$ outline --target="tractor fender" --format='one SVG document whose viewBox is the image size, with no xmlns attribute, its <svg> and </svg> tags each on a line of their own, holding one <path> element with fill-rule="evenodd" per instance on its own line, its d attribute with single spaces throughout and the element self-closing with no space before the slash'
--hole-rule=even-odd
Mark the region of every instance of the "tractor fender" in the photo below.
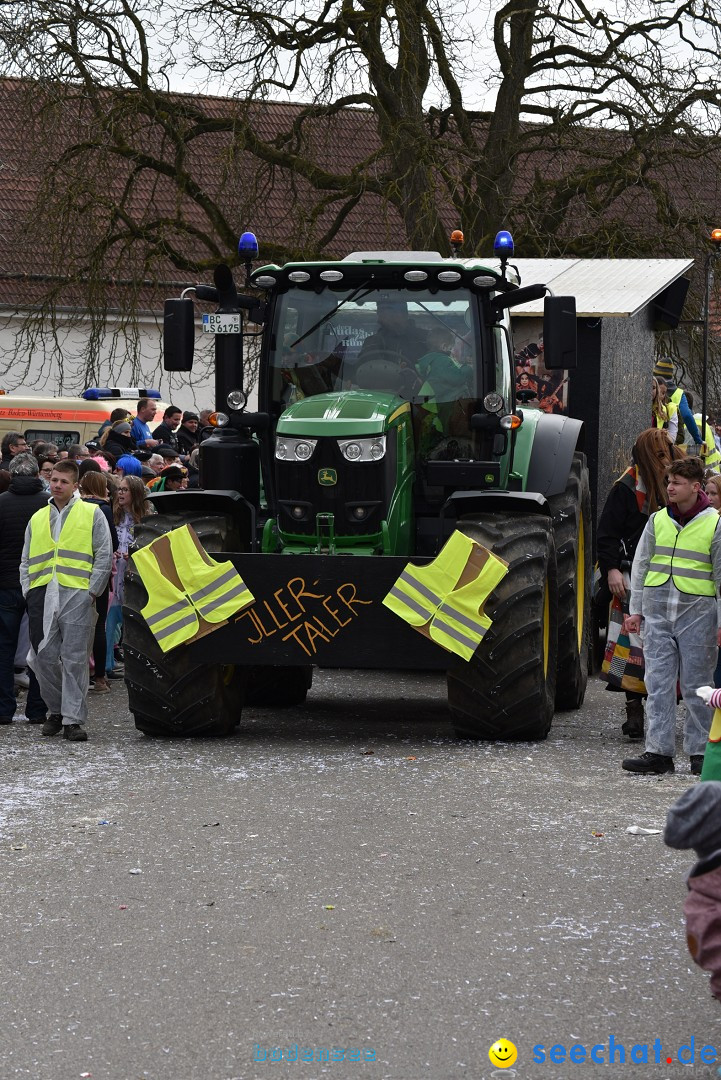
<svg viewBox="0 0 721 1080">
<path fill-rule="evenodd" d="M 567 484 L 572 465 L 574 452 L 583 449 L 583 422 L 577 419 L 561 415 L 537 413 L 526 484 L 526 492 L 539 492 L 547 498 L 564 492 Z M 528 420 L 528 412 L 524 417 Z"/>
<path fill-rule="evenodd" d="M 551 509 L 545 497 L 537 492 L 520 492 L 514 491 L 485 490 L 481 491 L 456 491 L 447 500 L 444 511 L 455 515 L 457 519 L 469 515 L 480 515 L 490 512 L 536 514 L 551 516 Z"/>
</svg>

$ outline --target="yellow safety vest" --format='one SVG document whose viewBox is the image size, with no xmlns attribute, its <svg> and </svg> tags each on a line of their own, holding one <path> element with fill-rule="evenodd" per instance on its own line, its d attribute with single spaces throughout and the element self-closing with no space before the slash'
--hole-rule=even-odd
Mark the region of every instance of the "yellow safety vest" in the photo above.
<svg viewBox="0 0 721 1080">
<path fill-rule="evenodd" d="M 470 660 L 491 624 L 490 618 L 481 611 L 484 602 L 509 569 L 505 562 L 463 533 L 454 532 L 435 560 L 427 566 L 420 567 L 408 563 L 383 602 L 394 613 L 450 652 Z M 472 556 L 486 556 L 480 571 L 470 582 L 458 587 Z"/>
<path fill-rule="evenodd" d="M 65 518 L 57 541 L 53 540 L 50 525 L 51 506 L 43 507 L 31 517 L 31 536 L 28 559 L 29 589 L 47 585 L 55 574 L 60 585 L 77 589 L 88 589 L 94 560 L 92 533 L 96 506 L 77 499 L 73 503 Z"/>
<path fill-rule="evenodd" d="M 675 408 L 678 413 L 678 429 L 676 439 L 676 445 L 684 444 L 686 427 L 683 417 L 680 412 L 680 403 L 684 395 L 684 390 L 678 386 L 668 400 Z M 689 432 L 689 437 L 691 437 Z"/>
<path fill-rule="evenodd" d="M 200 624 L 196 612 L 185 593 L 180 591 L 167 578 L 160 569 L 151 544 L 135 552 L 132 556 L 132 561 L 142 580 L 148 594 L 148 602 L 142 610 L 142 615 L 164 653 L 192 638 L 198 633 Z"/>
<path fill-rule="evenodd" d="M 717 449 L 716 446 L 712 429 L 707 421 L 702 428 L 701 414 L 694 414 L 697 425 L 702 432 L 707 451 L 706 455 L 701 455 L 703 461 L 706 466 L 710 468 L 716 468 L 721 460 L 721 455 Z"/>
<path fill-rule="evenodd" d="M 200 630 L 199 616 L 208 623 L 215 625 L 222 623 L 252 602 L 254 597 L 230 561 L 216 562 L 196 545 L 188 525 L 171 531 L 133 554 L 133 562 L 148 592 L 148 601 L 141 613 L 162 650 L 166 652 L 192 639 Z M 162 567 L 162 547 L 169 542 L 171 559 L 182 586 L 182 591 L 168 578 Z"/>
<path fill-rule="evenodd" d="M 717 513 L 699 514 L 678 532 L 666 508 L 653 515 L 655 547 L 644 583 L 645 587 L 661 586 L 671 578 L 679 592 L 701 596 L 714 596 L 716 592 L 710 555 L 711 544 L 720 519 Z"/>
<path fill-rule="evenodd" d="M 665 429 L 669 427 L 674 415 L 678 412 L 678 407 L 668 398 L 664 405 L 656 404 L 653 408 L 653 414 L 657 422 L 657 427 Z"/>
</svg>

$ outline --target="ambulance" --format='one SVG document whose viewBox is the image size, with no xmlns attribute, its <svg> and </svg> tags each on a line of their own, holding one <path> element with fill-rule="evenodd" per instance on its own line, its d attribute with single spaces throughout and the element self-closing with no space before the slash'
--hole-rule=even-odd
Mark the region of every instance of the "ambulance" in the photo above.
<svg viewBox="0 0 721 1080">
<path fill-rule="evenodd" d="M 55 443 L 61 450 L 73 444 L 84 444 L 97 437 L 99 429 L 115 409 L 124 408 L 134 417 L 136 413 L 138 400 L 143 397 L 151 398 L 157 401 L 158 407 L 151 429 L 161 422 L 166 405 L 161 401 L 158 389 L 130 388 L 100 388 L 87 388 L 80 397 L 41 397 L 0 391 L 0 439 L 11 430 L 21 433 L 29 444 L 39 440 Z"/>
</svg>

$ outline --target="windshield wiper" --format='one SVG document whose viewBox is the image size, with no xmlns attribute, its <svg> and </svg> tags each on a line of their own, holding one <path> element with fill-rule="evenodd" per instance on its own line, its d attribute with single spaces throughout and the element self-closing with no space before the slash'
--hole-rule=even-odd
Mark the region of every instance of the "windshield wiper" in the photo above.
<svg viewBox="0 0 721 1080">
<path fill-rule="evenodd" d="M 360 285 L 350 294 L 341 301 L 334 309 L 323 316 L 295 341 L 289 346 L 290 350 L 294 348 L 312 334 L 324 323 L 333 316 L 346 304 L 357 298 L 363 289 L 367 290 L 366 295 L 372 291 L 369 287 L 371 279 L 368 280 Z"/>
</svg>

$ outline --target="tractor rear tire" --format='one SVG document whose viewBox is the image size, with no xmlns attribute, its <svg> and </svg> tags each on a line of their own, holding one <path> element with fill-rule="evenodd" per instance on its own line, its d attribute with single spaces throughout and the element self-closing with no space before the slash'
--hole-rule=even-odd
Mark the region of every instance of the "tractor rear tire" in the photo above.
<svg viewBox="0 0 721 1080">
<path fill-rule="evenodd" d="M 489 597 L 483 609 L 493 622 L 471 660 L 454 664 L 448 671 L 448 702 L 457 738 L 480 740 L 544 740 L 550 730 L 553 718 L 556 681 L 557 630 L 557 587 L 555 547 L 551 519 L 542 515 L 487 513 L 480 519 L 465 517 L 458 524 L 459 530 L 489 549 L 509 564 L 509 571 Z"/>
<path fill-rule="evenodd" d="M 550 497 L 548 501 L 551 508 L 556 549 L 559 618 L 557 663 L 558 669 L 555 705 L 557 710 L 580 708 L 584 700 L 588 678 L 591 631 L 592 553 L 592 520 L 589 478 L 585 455 L 575 452 L 565 491 L 559 495 Z"/>
<path fill-rule="evenodd" d="M 255 706 L 293 707 L 302 705 L 306 699 L 308 690 L 312 687 L 313 668 L 309 666 L 293 666 L 278 668 L 266 666 L 249 668 L 245 700 L 246 705 Z"/>
<path fill-rule="evenodd" d="M 189 649 L 184 644 L 164 654 L 140 613 L 147 602 L 147 593 L 140 576 L 130 563 L 126 571 L 123 634 L 125 675 L 130 711 L 134 714 L 136 728 L 147 735 L 201 736 L 230 734 L 240 721 L 244 697 L 246 669 L 225 665 L 206 665 L 189 661 Z M 205 549 L 211 552 L 238 550 L 240 543 L 232 518 L 223 514 L 193 517 L 176 514 L 157 514 L 144 519 L 135 527 L 135 547 L 140 548 L 173 529 L 188 523 L 192 526 Z"/>
</svg>

